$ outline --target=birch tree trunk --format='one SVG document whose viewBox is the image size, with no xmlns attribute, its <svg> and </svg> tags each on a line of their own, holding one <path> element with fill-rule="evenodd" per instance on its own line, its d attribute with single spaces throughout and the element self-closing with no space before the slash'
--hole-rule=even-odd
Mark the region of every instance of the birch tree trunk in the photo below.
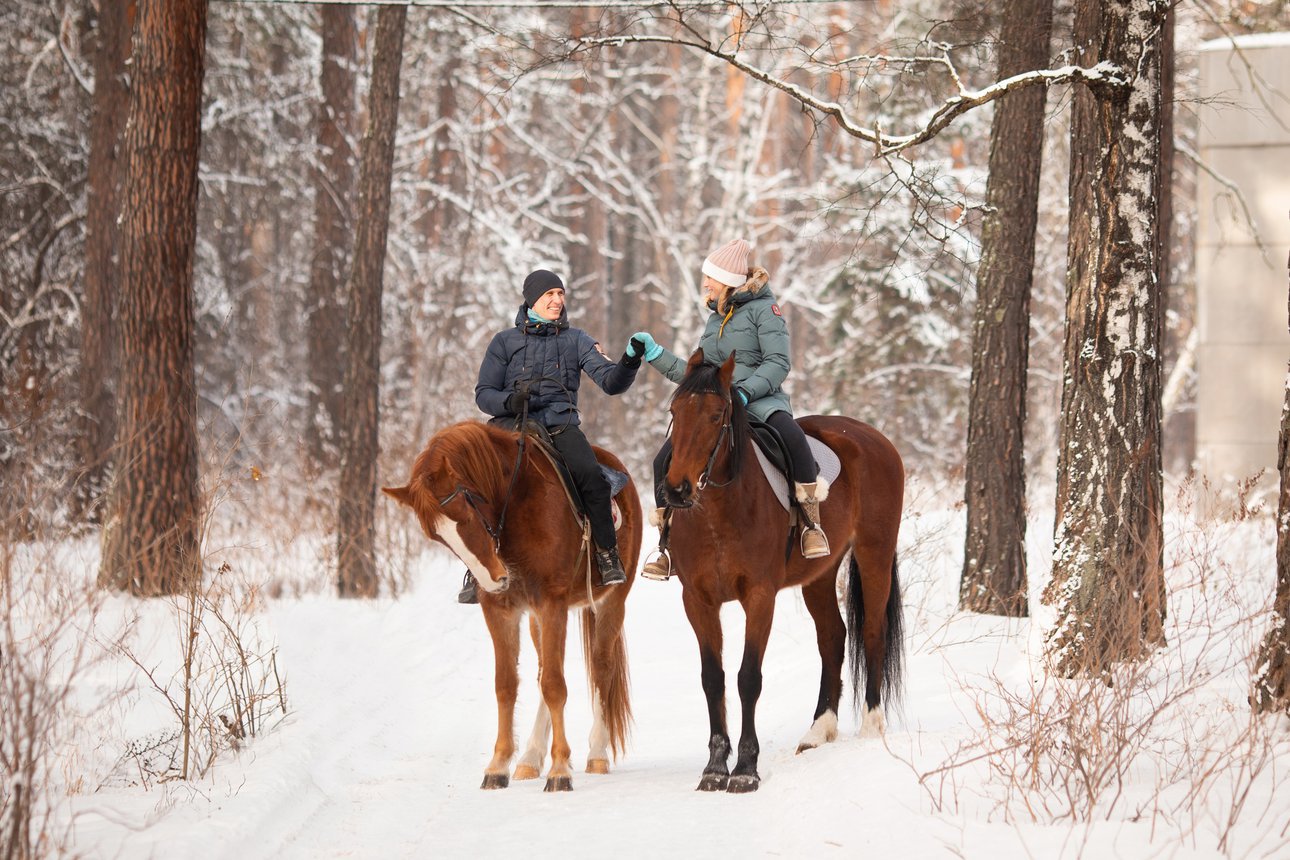
<svg viewBox="0 0 1290 860">
<path fill-rule="evenodd" d="M 1026 530 L 1024 441 L 1031 285 L 1034 261 L 1046 89 L 1031 87 L 1006 95 L 997 105 L 993 123 L 986 198 L 988 213 L 984 222 L 973 329 L 973 343 L 965 488 L 967 523 L 964 563 L 960 589 L 960 609 L 1017 617 L 1027 615 Z M 1004 11 L 997 77 L 1001 79 L 1048 66 L 1053 0 L 1010 0 Z"/>
<path fill-rule="evenodd" d="M 104 530 L 99 584 L 147 596 L 180 592 L 200 576 L 198 461 L 193 343 L 194 318 L 192 280 L 196 227 L 202 91 L 207 17 L 207 0 L 141 0 L 138 7 L 129 116 L 125 134 L 126 171 L 122 197 L 119 327 L 119 435 L 116 472 L 108 497 L 108 521 Z"/>
<path fill-rule="evenodd" d="M 1077 109 L 1072 128 L 1072 149 L 1090 148 L 1072 156 L 1072 201 L 1066 334 L 1053 573 L 1045 598 L 1057 609 L 1057 620 L 1045 643 L 1051 666 L 1058 675 L 1105 674 L 1115 662 L 1133 659 L 1163 641 L 1162 498 L 1160 464 L 1160 286 L 1156 271 L 1161 99 L 1161 36 L 1167 5 L 1149 0 L 1078 0 L 1076 14 L 1079 45 L 1098 45 L 1094 60 L 1115 65 L 1125 77 L 1124 85 L 1098 86 L 1091 109 Z M 1087 194 L 1078 192 L 1076 183 L 1086 183 Z M 1089 16 L 1100 17 L 1100 25 L 1091 26 Z"/>
<path fill-rule="evenodd" d="M 357 31 L 353 8 L 326 4 L 320 8 L 322 55 L 320 78 L 322 101 L 318 110 L 316 134 L 320 162 L 314 173 L 315 201 L 315 235 L 306 308 L 306 321 L 309 381 L 306 438 L 314 463 L 334 465 L 341 409 L 344 357 L 338 346 L 343 346 L 345 335 L 343 300 L 351 220 L 350 201 L 353 187 L 354 171 L 350 137 L 353 124 L 357 54 Z"/>
<path fill-rule="evenodd" d="M 407 7 L 383 6 L 378 10 L 368 113 L 368 127 L 362 142 L 353 269 L 347 289 L 349 335 L 344 384 L 338 529 L 338 592 L 344 597 L 374 597 L 380 590 L 375 561 L 374 526 L 377 457 L 379 450 L 379 383 L 383 273 L 389 222 L 390 191 L 399 100 L 400 67 Z"/>
</svg>

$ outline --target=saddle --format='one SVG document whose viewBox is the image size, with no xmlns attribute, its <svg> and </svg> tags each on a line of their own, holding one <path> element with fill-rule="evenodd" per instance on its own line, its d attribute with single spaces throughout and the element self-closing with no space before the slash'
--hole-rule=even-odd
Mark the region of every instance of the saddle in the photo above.
<svg viewBox="0 0 1290 860">
<path fill-rule="evenodd" d="M 789 452 L 778 432 L 770 425 L 750 418 L 750 427 L 755 444 L 754 450 L 764 473 L 782 507 L 790 512 L 796 505 L 795 493 L 790 492 L 791 465 Z M 808 434 L 806 438 L 819 469 L 819 477 L 832 484 L 841 471 L 840 459 L 834 451 L 818 439 Z"/>
<path fill-rule="evenodd" d="M 581 524 L 587 520 L 586 506 L 577 487 L 573 477 L 562 457 L 552 443 L 550 434 L 546 427 L 534 421 L 527 421 L 522 431 L 517 420 L 515 429 L 530 437 L 535 443 L 536 449 L 542 452 L 551 463 L 559 477 L 572 511 Z M 631 477 L 627 474 L 599 462 L 599 468 L 609 484 L 613 524 L 616 530 L 621 524 L 623 518 L 615 497 L 626 487 Z"/>
</svg>

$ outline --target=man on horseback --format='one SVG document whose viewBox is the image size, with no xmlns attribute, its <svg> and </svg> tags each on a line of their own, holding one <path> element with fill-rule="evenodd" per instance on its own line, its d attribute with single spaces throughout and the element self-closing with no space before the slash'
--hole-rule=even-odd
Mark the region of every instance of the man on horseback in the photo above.
<svg viewBox="0 0 1290 860">
<path fill-rule="evenodd" d="M 526 276 L 523 287 L 523 302 L 513 325 L 493 337 L 481 364 L 475 394 L 478 408 L 492 416 L 491 423 L 510 426 L 527 419 L 544 427 L 571 474 L 585 507 L 595 548 L 594 554 L 602 586 L 624 583 L 627 578 L 619 556 L 616 532 L 612 521 L 610 486 L 581 427 L 576 399 L 583 371 L 608 395 L 617 395 L 631 387 L 642 359 L 626 353 L 618 363 L 609 361 L 591 335 L 568 324 L 565 287 L 558 274 L 539 269 Z M 477 602 L 476 583 L 468 571 L 458 601 L 465 603 Z"/>
<path fill-rule="evenodd" d="M 790 336 L 780 309 L 768 285 L 768 270 L 751 264 L 751 245 L 743 239 L 735 239 L 708 255 L 702 266 L 706 305 L 712 311 L 699 344 L 707 360 L 719 365 L 734 352 L 736 356 L 734 387 L 751 416 L 773 427 L 788 448 L 796 498 L 806 523 L 801 540 L 801 554 L 808 559 L 823 557 L 831 552 L 820 522 L 819 504 L 827 497 L 828 481 L 817 480 L 819 470 L 804 433 L 792 415 L 790 399 L 781 387 L 791 367 Z M 651 519 L 660 529 L 661 542 L 656 556 L 643 567 L 642 576 L 665 581 L 670 575 L 670 561 L 662 537 L 669 510 L 663 493 L 663 479 L 672 452 L 669 438 L 654 460 L 655 497 L 657 509 Z M 638 332 L 630 339 L 625 355 L 644 359 L 675 383 L 685 376 L 686 361 L 658 345 L 648 332 Z"/>
</svg>

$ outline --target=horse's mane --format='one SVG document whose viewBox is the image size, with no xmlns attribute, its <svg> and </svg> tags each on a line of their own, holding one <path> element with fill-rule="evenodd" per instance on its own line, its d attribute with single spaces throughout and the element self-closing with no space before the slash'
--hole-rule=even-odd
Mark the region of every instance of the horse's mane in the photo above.
<svg viewBox="0 0 1290 860">
<path fill-rule="evenodd" d="M 682 379 L 672 397 L 673 405 L 681 396 L 690 395 L 715 394 L 730 401 L 732 406 L 731 419 L 731 429 L 733 445 L 731 464 L 732 474 L 737 474 L 741 468 L 744 450 L 750 438 L 751 432 L 745 406 L 741 398 L 733 395 L 729 388 L 723 386 L 720 381 L 718 366 L 705 362 L 692 367 Z"/>
<path fill-rule="evenodd" d="M 473 421 L 466 421 L 448 427 L 436 433 L 415 460 L 412 471 L 412 486 L 426 489 L 421 495 L 428 514 L 439 509 L 439 499 L 431 487 L 431 479 L 443 473 L 445 465 L 450 467 L 464 485 L 490 500 L 497 501 L 502 498 L 507 486 L 507 474 L 496 444 L 498 437 L 510 435 L 506 431 Z M 450 492 L 455 487 L 443 487 Z"/>
</svg>

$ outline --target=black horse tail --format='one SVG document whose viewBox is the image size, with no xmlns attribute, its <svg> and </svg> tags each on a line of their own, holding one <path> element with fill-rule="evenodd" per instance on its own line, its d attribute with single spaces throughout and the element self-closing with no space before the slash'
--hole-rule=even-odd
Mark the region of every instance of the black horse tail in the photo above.
<svg viewBox="0 0 1290 860">
<path fill-rule="evenodd" d="M 899 703 L 903 689 L 904 661 L 904 639 L 902 598 L 898 572 L 898 559 L 893 553 L 890 576 L 890 589 L 885 611 L 885 629 L 881 676 L 881 701 L 885 708 Z M 863 644 L 862 632 L 866 614 L 859 566 L 853 551 L 849 559 L 849 564 L 846 602 L 847 646 L 854 706 L 858 708 L 862 691 L 867 685 L 868 660 Z"/>
</svg>

